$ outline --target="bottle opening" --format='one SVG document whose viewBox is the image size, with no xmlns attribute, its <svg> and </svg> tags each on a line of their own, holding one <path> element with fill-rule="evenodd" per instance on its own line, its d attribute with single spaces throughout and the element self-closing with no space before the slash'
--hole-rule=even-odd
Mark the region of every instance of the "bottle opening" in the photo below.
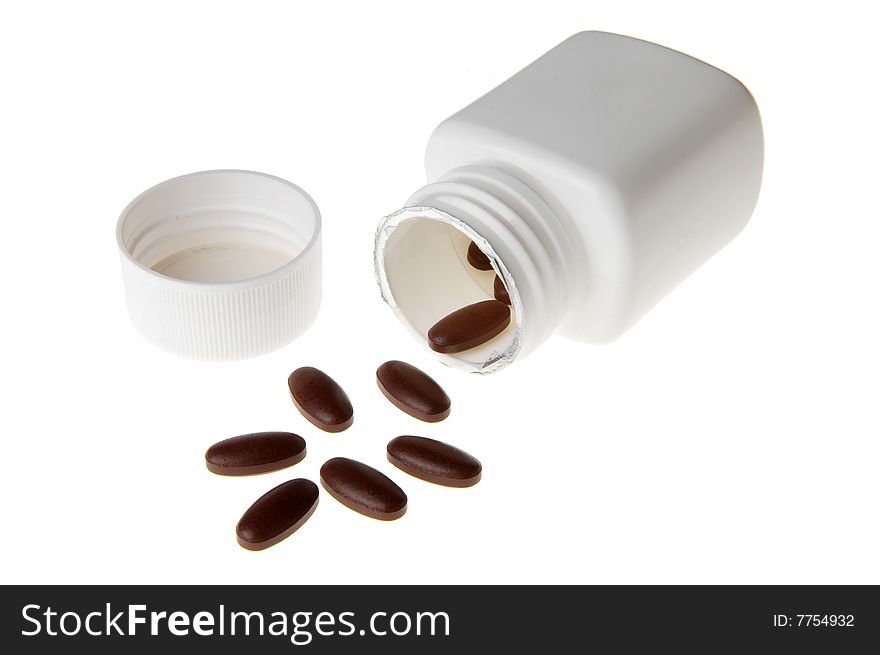
<svg viewBox="0 0 880 655">
<path fill-rule="evenodd" d="M 437 355 L 446 363 L 454 367 L 482 373 L 494 372 L 512 361 L 520 348 L 522 328 L 522 314 L 519 294 L 507 268 L 487 241 L 468 226 L 454 217 L 435 208 L 405 208 L 385 218 L 377 234 L 375 261 L 377 275 L 384 298 L 402 321 L 414 331 L 422 342 L 427 342 L 429 330 L 439 321 L 450 314 L 472 304 L 495 299 L 495 279 L 497 274 L 510 299 L 510 323 L 503 331 L 480 345 L 460 352 Z M 472 242 L 485 255 L 491 265 L 490 270 L 481 270 L 468 262 L 468 250 Z"/>
</svg>

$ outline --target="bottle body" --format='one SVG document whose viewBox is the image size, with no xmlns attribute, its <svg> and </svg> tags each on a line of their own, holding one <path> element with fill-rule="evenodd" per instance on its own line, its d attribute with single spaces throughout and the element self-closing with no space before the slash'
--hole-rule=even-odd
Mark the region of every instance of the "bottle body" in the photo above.
<svg viewBox="0 0 880 655">
<path fill-rule="evenodd" d="M 617 338 L 665 295 L 742 230 L 753 210 L 760 187 L 764 147 L 760 119 L 754 100 L 742 84 L 725 73 L 688 56 L 651 43 L 606 33 L 586 32 L 571 37 L 495 89 L 443 122 L 432 134 L 425 154 L 429 185 L 412 196 L 407 207 L 433 207 L 476 227 L 498 268 L 502 268 L 521 295 L 546 295 L 559 307 L 542 308 L 540 298 L 519 297 L 519 348 L 508 356 L 527 353 L 554 331 L 585 342 L 602 343 Z M 477 203 L 510 229 L 511 234 L 481 234 L 490 220 L 470 219 L 467 203 Z M 472 183 L 457 190 L 449 185 L 463 179 Z M 377 272 L 382 279 L 377 247 Z M 534 260 L 523 265 L 517 258 Z M 560 286 L 551 291 L 544 283 Z"/>
</svg>

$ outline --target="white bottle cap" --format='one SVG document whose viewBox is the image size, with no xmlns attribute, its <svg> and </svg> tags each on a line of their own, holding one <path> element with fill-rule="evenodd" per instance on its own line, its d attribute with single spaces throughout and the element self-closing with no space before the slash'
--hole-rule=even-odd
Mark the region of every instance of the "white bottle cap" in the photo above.
<svg viewBox="0 0 880 655">
<path fill-rule="evenodd" d="M 227 360 L 251 357 L 277 349 L 301 335 L 315 320 L 321 301 L 321 218 L 316 204 L 302 189 L 280 178 L 251 171 L 221 170 L 195 173 L 168 180 L 142 193 L 125 208 L 119 219 L 116 232 L 130 317 L 138 331 L 150 342 L 176 355 L 203 360 Z"/>
</svg>

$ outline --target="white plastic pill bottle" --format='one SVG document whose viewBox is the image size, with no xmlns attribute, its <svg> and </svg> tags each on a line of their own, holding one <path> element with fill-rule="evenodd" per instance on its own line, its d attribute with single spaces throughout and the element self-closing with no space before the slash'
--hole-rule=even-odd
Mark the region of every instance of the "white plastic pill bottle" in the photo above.
<svg viewBox="0 0 880 655">
<path fill-rule="evenodd" d="M 737 79 L 697 59 L 652 43 L 608 33 L 586 32 L 574 35 L 493 90 L 442 123 L 430 138 L 425 156 L 429 184 L 412 194 L 404 208 L 382 219 L 376 235 L 375 268 L 382 295 L 401 320 L 424 341 L 429 328 L 443 316 L 470 303 L 492 298 L 495 273 L 504 281 L 511 299 L 512 319 L 506 331 L 480 347 L 440 358 L 450 365 L 477 372 L 493 372 L 530 353 L 555 332 L 589 343 L 604 343 L 619 337 L 659 300 L 741 231 L 753 211 L 761 187 L 763 142 L 759 111 L 749 91 Z M 480 271 L 467 264 L 466 253 L 471 239 L 488 255 L 494 271 Z"/>
</svg>

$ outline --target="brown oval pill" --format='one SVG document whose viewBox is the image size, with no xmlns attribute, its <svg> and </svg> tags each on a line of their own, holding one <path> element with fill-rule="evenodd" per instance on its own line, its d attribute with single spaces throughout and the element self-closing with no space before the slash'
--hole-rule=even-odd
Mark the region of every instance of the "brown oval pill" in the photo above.
<svg viewBox="0 0 880 655">
<path fill-rule="evenodd" d="M 233 476 L 257 474 L 273 471 L 288 467 L 302 461 L 306 454 L 306 441 L 298 435 L 287 432 L 261 432 L 237 436 L 216 443 L 207 450 L 205 457 L 207 469 L 215 474 Z"/>
<path fill-rule="evenodd" d="M 420 420 L 428 422 L 438 422 L 448 417 L 451 407 L 451 402 L 448 396 L 436 381 L 419 369 L 405 362 L 393 360 L 384 363 L 376 371 L 377 382 L 380 389 L 389 401 L 404 412 Z"/>
<path fill-rule="evenodd" d="M 407 496 L 392 480 L 377 470 L 360 462 L 346 458 L 339 457 L 328 460 L 322 467 L 320 473 L 321 484 L 330 495 L 347 507 L 369 517 L 381 520 L 393 520 L 403 516 L 407 508 Z"/>
<path fill-rule="evenodd" d="M 350 400 L 342 388 L 324 372 L 314 367 L 303 367 L 295 370 L 288 378 L 288 385 L 293 403 L 306 419 L 322 430 L 334 433 L 343 431 L 353 424 L 353 410 Z"/>
<path fill-rule="evenodd" d="M 438 353 L 456 353 L 476 347 L 500 334 L 510 324 L 510 308 L 505 304 L 497 300 L 486 300 L 469 305 L 450 313 L 432 326 L 429 330 L 427 336 L 430 348 Z"/>
<path fill-rule="evenodd" d="M 497 274 L 494 279 L 493 288 L 495 299 L 508 305 L 511 305 L 510 297 L 507 289 L 500 277 Z"/>
<path fill-rule="evenodd" d="M 451 445 L 432 439 L 415 436 L 400 436 L 390 441 L 387 446 L 387 460 L 403 471 L 413 476 L 436 484 L 453 487 L 468 487 L 474 485 L 481 480 L 482 467 L 480 461 L 469 454 Z"/>
<path fill-rule="evenodd" d="M 467 260 L 470 265 L 479 270 L 484 271 L 492 270 L 492 265 L 487 255 L 479 248 L 475 242 L 471 241 L 467 253 Z"/>
<path fill-rule="evenodd" d="M 304 524 L 316 509 L 319 497 L 318 486 L 306 479 L 294 479 L 275 487 L 255 501 L 243 515 L 237 525 L 236 532 L 238 543 L 243 547 L 250 550 L 262 550 L 276 544 L 289 536 Z"/>
</svg>

